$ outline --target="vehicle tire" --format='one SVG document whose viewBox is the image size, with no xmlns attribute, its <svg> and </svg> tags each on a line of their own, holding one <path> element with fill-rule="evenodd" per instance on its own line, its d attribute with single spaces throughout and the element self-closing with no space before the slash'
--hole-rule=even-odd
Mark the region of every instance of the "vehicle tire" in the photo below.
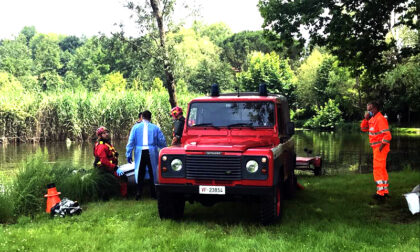
<svg viewBox="0 0 420 252">
<path fill-rule="evenodd" d="M 167 193 L 159 192 L 157 193 L 158 209 L 159 215 L 161 219 L 173 219 L 177 220 L 182 218 L 184 213 L 185 203 L 184 197 L 177 195 Z"/>
<path fill-rule="evenodd" d="M 170 201 L 170 195 L 166 193 L 160 192 L 158 190 L 157 194 L 158 208 L 159 215 L 161 219 L 167 219 L 171 218 L 172 207 Z"/>
<path fill-rule="evenodd" d="M 272 224 L 281 218 L 282 212 L 282 201 L 281 186 L 279 185 L 275 187 L 275 189 L 271 194 L 266 196 L 262 196 L 260 199 L 260 223 L 263 225 L 268 225 Z"/>
<path fill-rule="evenodd" d="M 177 220 L 181 219 L 183 217 L 185 206 L 185 200 L 182 195 L 173 195 L 173 198 L 171 199 L 173 208 L 172 219 Z"/>
<path fill-rule="evenodd" d="M 290 170 L 290 174 L 284 184 L 285 186 L 284 190 L 285 194 L 285 196 L 287 199 L 291 199 L 295 196 L 296 190 L 297 182 L 295 174 L 296 160 L 296 154 L 292 155 L 291 154 L 290 162 L 288 165 L 288 169 Z"/>
<path fill-rule="evenodd" d="M 293 170 L 293 172 L 292 176 L 287 179 L 285 185 L 285 195 L 287 199 L 291 199 L 295 196 L 297 188 L 297 180 L 296 176 Z"/>
<path fill-rule="evenodd" d="M 319 176 L 322 175 L 322 159 L 321 162 L 319 166 L 314 168 L 314 174 L 315 176 Z"/>
</svg>

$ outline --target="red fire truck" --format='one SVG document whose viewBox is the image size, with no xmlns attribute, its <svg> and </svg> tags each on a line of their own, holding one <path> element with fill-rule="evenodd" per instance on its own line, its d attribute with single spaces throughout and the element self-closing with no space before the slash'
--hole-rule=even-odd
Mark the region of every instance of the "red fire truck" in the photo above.
<svg viewBox="0 0 420 252">
<path fill-rule="evenodd" d="M 293 196 L 296 189 L 296 182 L 294 171 L 296 160 L 293 137 L 294 131 L 294 125 L 290 120 L 288 103 L 285 96 L 268 94 L 263 84 L 256 93 L 242 93 L 220 94 L 217 86 L 213 86 L 211 96 L 193 99 L 189 104 L 181 144 L 162 149 L 159 156 L 158 181 L 156 187 L 158 199 L 158 209 L 160 218 L 179 219 L 183 216 L 186 201 L 193 202 L 199 202 L 206 206 L 210 206 L 219 201 L 243 199 L 251 199 L 259 204 L 259 218 L 262 224 L 270 224 L 281 217 L 283 197 Z"/>
</svg>

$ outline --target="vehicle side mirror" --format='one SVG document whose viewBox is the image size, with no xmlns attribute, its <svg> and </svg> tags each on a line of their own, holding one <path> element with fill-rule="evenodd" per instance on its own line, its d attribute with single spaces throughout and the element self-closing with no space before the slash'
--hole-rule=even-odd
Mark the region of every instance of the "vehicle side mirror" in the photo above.
<svg viewBox="0 0 420 252">
<path fill-rule="evenodd" d="M 286 134 L 290 136 L 294 135 L 295 131 L 295 127 L 294 122 L 289 122 L 287 123 Z"/>
</svg>

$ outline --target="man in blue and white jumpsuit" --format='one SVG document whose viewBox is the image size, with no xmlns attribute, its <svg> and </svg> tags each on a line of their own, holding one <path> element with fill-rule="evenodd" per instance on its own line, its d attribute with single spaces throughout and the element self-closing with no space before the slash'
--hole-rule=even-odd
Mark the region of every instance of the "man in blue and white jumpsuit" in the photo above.
<svg viewBox="0 0 420 252">
<path fill-rule="evenodd" d="M 135 177 L 137 185 L 137 189 L 136 200 L 140 200 L 142 192 L 147 165 L 150 178 L 151 190 L 151 196 L 156 199 L 155 188 L 155 184 L 157 181 L 157 169 L 159 154 L 159 149 L 166 147 L 166 140 L 159 127 L 151 123 L 151 112 L 147 110 L 142 113 L 143 121 L 134 125 L 131 131 L 126 148 L 126 156 L 128 164 L 132 162 L 132 153 L 134 149 L 135 163 Z"/>
</svg>

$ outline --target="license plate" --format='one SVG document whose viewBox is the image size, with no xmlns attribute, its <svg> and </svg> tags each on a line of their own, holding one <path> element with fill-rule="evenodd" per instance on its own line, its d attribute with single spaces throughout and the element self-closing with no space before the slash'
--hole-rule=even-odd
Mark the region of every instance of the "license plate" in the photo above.
<svg viewBox="0 0 420 252">
<path fill-rule="evenodd" d="M 199 186 L 199 194 L 210 194 L 225 195 L 225 186 Z"/>
</svg>

